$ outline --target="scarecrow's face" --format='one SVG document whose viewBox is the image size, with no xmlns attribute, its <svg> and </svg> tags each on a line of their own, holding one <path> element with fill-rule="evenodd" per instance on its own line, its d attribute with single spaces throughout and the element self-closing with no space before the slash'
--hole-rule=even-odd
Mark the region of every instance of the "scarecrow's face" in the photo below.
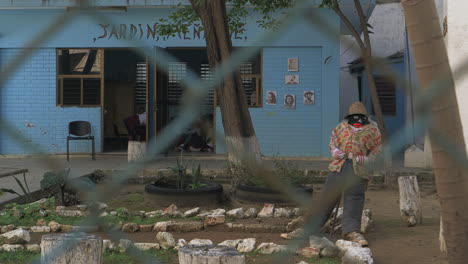
<svg viewBox="0 0 468 264">
<path fill-rule="evenodd" d="M 369 121 L 367 116 L 363 114 L 354 114 L 348 116 L 348 124 L 349 124 L 357 128 L 363 127 L 365 125 L 369 124 Z"/>
</svg>

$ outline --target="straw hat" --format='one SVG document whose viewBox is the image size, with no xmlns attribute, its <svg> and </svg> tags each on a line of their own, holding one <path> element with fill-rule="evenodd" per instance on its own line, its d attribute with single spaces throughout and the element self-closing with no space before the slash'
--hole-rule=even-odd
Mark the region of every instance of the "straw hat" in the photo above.
<svg viewBox="0 0 468 264">
<path fill-rule="evenodd" d="M 350 105 L 347 117 L 354 114 L 362 114 L 368 116 L 365 106 L 360 102 L 354 102 Z"/>
</svg>

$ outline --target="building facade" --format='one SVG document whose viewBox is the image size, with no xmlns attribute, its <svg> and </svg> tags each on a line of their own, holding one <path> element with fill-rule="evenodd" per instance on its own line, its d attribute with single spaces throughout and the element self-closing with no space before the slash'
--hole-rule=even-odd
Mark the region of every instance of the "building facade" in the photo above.
<svg viewBox="0 0 468 264">
<path fill-rule="evenodd" d="M 0 91 L 0 114 L 4 122 L 0 139 L 0 155 L 32 155 L 31 145 L 49 154 L 65 153 L 69 122 L 79 120 L 90 121 L 98 152 L 116 151 L 120 135 L 126 136 L 127 129 L 125 120 L 146 109 L 145 139 L 153 139 L 175 116 L 184 91 L 181 82 L 190 69 L 201 78 L 209 78 L 210 74 L 205 48 L 205 40 L 199 24 L 191 24 L 189 33 L 170 37 L 158 36 L 155 32 L 161 18 L 165 18 L 174 10 L 173 1 L 114 1 L 93 1 L 104 8 L 93 15 L 83 12 L 71 12 L 73 1 L 0 1 L 0 64 L 4 81 Z M 303 19 L 296 22 L 285 31 L 278 33 L 274 39 L 266 41 L 262 36 L 265 32 L 257 25 L 258 15 L 247 16 L 246 34 L 232 34 L 234 48 L 259 47 L 259 53 L 250 61 L 243 63 L 240 68 L 254 126 L 263 154 L 267 156 L 328 156 L 329 133 L 339 120 L 339 48 L 341 30 L 339 18 L 327 9 L 320 9 L 312 3 L 309 14 L 322 19 L 329 25 L 329 32 L 325 35 L 319 27 Z M 220 112 L 211 93 L 203 106 L 205 115 L 212 116 L 216 134 L 215 147 L 217 155 L 226 153 Z M 169 72 L 161 72 L 154 63 L 163 50 L 175 58 L 168 66 Z M 90 142 L 72 142 L 69 149 L 74 153 L 90 152 Z M 9 71 L 8 65 L 26 50 L 28 51 L 13 71 Z M 284 101 L 287 95 L 295 96 L 295 107 L 286 107 Z M 306 91 L 313 91 L 314 103 L 305 103 L 304 99 Z M 266 103 L 269 92 L 276 94 L 276 104 Z M 292 76 L 298 80 L 293 84 L 288 83 Z M 74 18 L 63 21 L 67 15 Z M 12 127 L 17 133 L 8 133 Z"/>
</svg>

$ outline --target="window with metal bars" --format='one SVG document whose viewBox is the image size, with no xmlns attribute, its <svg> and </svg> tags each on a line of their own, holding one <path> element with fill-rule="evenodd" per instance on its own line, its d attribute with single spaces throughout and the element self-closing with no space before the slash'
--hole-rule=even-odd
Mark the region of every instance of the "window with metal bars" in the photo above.
<svg viewBox="0 0 468 264">
<path fill-rule="evenodd" d="M 103 71 L 103 49 L 57 49 L 57 105 L 66 106 L 97 106 L 101 104 L 101 100 Z"/>
<path fill-rule="evenodd" d="M 396 116 L 396 85 L 395 80 L 382 76 L 374 76 L 375 83 L 380 105 L 382 110 L 382 115 L 392 116 Z M 375 113 L 372 106 L 372 113 L 375 114 Z"/>
</svg>

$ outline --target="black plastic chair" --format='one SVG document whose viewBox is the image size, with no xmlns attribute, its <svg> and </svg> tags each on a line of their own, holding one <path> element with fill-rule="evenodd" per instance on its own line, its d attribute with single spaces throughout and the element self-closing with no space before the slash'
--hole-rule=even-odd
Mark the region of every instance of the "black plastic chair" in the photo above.
<svg viewBox="0 0 468 264">
<path fill-rule="evenodd" d="M 91 136 L 91 124 L 87 121 L 74 121 L 69 123 L 69 134 L 67 137 L 67 161 L 69 161 L 69 141 L 72 140 L 92 140 L 92 159 L 95 160 L 95 149 L 94 136 Z"/>
</svg>

